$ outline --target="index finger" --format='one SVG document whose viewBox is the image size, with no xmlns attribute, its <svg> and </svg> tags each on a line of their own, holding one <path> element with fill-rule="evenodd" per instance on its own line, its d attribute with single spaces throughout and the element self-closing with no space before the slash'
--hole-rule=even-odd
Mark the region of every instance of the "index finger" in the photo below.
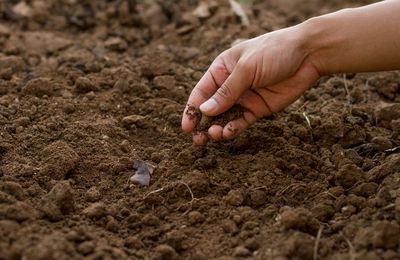
<svg viewBox="0 0 400 260">
<path fill-rule="evenodd" d="M 199 109 L 199 106 L 211 97 L 229 76 L 230 72 L 222 58 L 218 57 L 212 64 L 210 67 L 193 89 L 189 97 L 185 110 L 183 114 L 182 123 L 182 129 L 186 132 L 192 132 L 195 128 L 199 121 L 201 117 L 201 113 Z"/>
</svg>

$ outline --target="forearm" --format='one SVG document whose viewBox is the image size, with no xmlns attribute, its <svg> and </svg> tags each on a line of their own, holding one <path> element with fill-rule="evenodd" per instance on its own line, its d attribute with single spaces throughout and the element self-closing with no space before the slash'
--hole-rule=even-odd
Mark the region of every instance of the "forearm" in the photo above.
<svg viewBox="0 0 400 260">
<path fill-rule="evenodd" d="M 307 59 L 315 65 L 321 75 L 345 72 L 361 72 L 391 70 L 400 69 L 400 1 L 396 0 L 391 0 L 363 7 L 351 9 L 346 9 L 330 14 L 314 18 L 299 25 L 299 29 L 305 38 L 303 43 L 307 54 Z"/>
</svg>

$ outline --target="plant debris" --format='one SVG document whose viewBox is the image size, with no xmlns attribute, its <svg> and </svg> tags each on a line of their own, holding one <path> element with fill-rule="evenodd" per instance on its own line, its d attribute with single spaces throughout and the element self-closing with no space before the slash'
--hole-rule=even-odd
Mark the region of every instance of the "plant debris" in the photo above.
<svg viewBox="0 0 400 260">
<path fill-rule="evenodd" d="M 150 182 L 151 176 L 155 168 L 155 166 L 151 164 L 141 160 L 134 160 L 133 165 L 133 166 L 136 171 L 134 175 L 129 180 L 136 184 L 142 186 L 149 186 Z"/>
</svg>

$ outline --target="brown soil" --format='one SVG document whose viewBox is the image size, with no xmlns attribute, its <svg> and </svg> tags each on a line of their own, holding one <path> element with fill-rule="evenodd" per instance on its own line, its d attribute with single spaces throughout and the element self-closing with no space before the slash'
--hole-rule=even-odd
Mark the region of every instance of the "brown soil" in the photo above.
<svg viewBox="0 0 400 260">
<path fill-rule="evenodd" d="M 227 124 L 231 121 L 240 118 L 245 110 L 245 109 L 238 105 L 235 105 L 227 111 L 219 115 L 214 117 L 210 117 L 205 115 L 200 112 L 195 113 L 196 116 L 201 118 L 197 126 L 196 130 L 199 131 L 206 131 L 211 127 L 209 126 L 216 125 L 224 126 Z M 188 107 L 190 108 L 186 111 L 193 111 L 193 107 Z M 199 120 L 194 120 L 197 121 Z"/>
<path fill-rule="evenodd" d="M 233 15 L 227 2 L 207 1 L 209 10 L 193 13 L 198 1 L 145 1 L 132 8 L 124 1 L 24 1 L 11 0 L 0 3 L 0 259 L 225 259 L 240 258 L 263 259 L 399 259 L 400 223 L 400 98 L 400 73 L 394 72 L 325 77 L 294 104 L 271 119 L 261 120 L 234 141 L 213 144 L 201 149 L 192 146 L 190 136 L 182 133 L 180 126 L 181 115 L 188 95 L 215 56 L 239 38 L 247 38 L 302 21 L 308 17 L 340 8 L 368 3 L 356 0 L 314 1 L 287 0 L 256 1 L 247 8 L 250 18 L 250 27 L 243 27 L 239 18 Z M 141 160 L 156 165 L 149 186 L 139 187 L 127 181 L 135 172 L 133 160 Z"/>
</svg>

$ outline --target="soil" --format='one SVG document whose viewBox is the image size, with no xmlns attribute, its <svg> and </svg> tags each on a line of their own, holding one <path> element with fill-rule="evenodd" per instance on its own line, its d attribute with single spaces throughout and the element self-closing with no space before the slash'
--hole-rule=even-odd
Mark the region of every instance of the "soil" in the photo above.
<svg viewBox="0 0 400 260">
<path fill-rule="evenodd" d="M 400 72 L 375 73 L 324 77 L 292 106 L 270 118 L 261 120 L 235 140 L 223 143 L 212 143 L 203 148 L 193 147 L 190 136 L 181 131 L 180 122 L 188 95 L 214 58 L 235 41 L 301 22 L 309 17 L 346 7 L 369 3 L 361 0 L 309 1 L 246 1 L 245 7 L 250 23 L 246 28 L 232 12 L 228 2 L 206 1 L 166 1 L 133 1 L 9 0 L 0 3 L 0 259 L 322 259 L 399 259 L 400 225 Z M 134 160 L 141 160 L 156 166 L 148 186 L 138 186 L 128 181 L 135 171 Z"/>
<path fill-rule="evenodd" d="M 192 115 L 189 117 L 196 117 L 192 120 L 199 122 L 196 128 L 196 131 L 200 131 L 205 132 L 213 125 L 225 126 L 226 125 L 231 121 L 237 119 L 241 117 L 245 111 L 245 109 L 238 105 L 235 105 L 232 107 L 227 111 L 219 115 L 214 117 L 210 117 L 203 114 L 199 111 L 198 111 L 193 114 L 189 111 L 196 111 L 196 108 L 192 107 L 189 107 L 186 113 Z M 200 117 L 200 120 L 198 120 L 198 117 Z"/>
</svg>

